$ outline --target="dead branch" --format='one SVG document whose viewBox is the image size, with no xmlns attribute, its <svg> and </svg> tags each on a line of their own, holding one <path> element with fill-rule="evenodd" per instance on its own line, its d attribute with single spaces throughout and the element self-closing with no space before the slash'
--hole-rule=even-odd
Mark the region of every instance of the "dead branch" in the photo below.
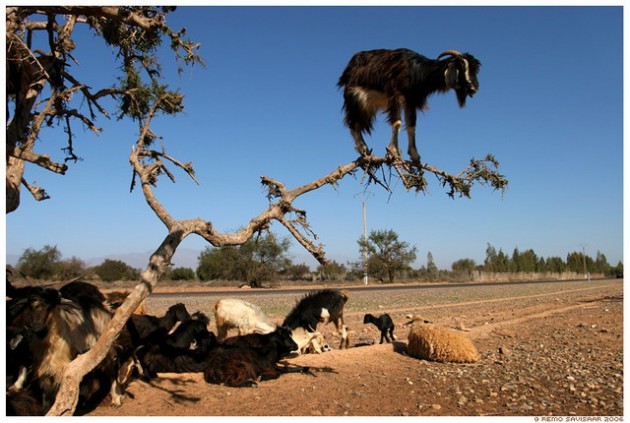
<svg viewBox="0 0 630 423">
<path fill-rule="evenodd" d="M 50 198 L 48 194 L 46 192 L 44 188 L 38 187 L 39 186 L 29 184 L 25 179 L 22 179 L 22 183 L 25 187 L 33 196 L 36 201 L 40 201 L 45 200 Z"/>
</svg>

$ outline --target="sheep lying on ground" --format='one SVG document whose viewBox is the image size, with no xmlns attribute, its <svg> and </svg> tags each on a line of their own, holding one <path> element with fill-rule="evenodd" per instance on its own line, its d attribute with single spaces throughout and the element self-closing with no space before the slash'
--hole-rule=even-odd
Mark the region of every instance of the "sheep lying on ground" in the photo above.
<svg viewBox="0 0 630 423">
<path fill-rule="evenodd" d="M 424 324 L 429 322 L 417 316 L 406 316 L 412 320 L 406 324 L 411 325 L 408 340 L 407 352 L 411 357 L 439 362 L 472 363 L 479 361 L 480 355 L 473 343 L 464 335 L 448 328 L 432 325 Z"/>
</svg>

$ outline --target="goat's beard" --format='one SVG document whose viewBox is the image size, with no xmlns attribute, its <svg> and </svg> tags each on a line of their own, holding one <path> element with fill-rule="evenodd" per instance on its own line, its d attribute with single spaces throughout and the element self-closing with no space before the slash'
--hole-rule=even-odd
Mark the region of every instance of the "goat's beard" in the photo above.
<svg viewBox="0 0 630 423">
<path fill-rule="evenodd" d="M 464 108 L 466 103 L 466 100 L 468 96 L 467 92 L 464 90 L 456 90 L 456 94 L 457 98 L 460 108 Z"/>
</svg>

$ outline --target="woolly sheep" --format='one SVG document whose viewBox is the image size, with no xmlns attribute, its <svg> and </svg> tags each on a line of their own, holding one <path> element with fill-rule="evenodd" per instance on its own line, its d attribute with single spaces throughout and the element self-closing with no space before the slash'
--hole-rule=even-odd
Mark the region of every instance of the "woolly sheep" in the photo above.
<svg viewBox="0 0 630 423">
<path fill-rule="evenodd" d="M 228 329 L 237 328 L 239 336 L 255 333 L 265 334 L 272 332 L 276 329 L 277 325 L 269 319 L 259 307 L 246 301 L 238 299 L 220 299 L 215 305 L 215 316 L 217 331 L 217 337 L 219 341 L 223 341 L 227 336 Z"/>
<path fill-rule="evenodd" d="M 411 324 L 408 340 L 407 352 L 411 357 L 439 362 L 472 363 L 479 361 L 480 355 L 478 351 L 474 345 L 465 335 L 444 327 L 424 324 L 429 322 L 417 316 L 406 316 L 411 317 L 411 321 L 406 324 Z"/>
</svg>

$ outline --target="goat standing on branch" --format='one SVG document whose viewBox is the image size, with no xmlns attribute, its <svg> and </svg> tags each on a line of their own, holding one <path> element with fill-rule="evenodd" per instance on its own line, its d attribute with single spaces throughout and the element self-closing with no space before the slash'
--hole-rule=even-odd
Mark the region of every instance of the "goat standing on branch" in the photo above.
<svg viewBox="0 0 630 423">
<path fill-rule="evenodd" d="M 455 90 L 460 107 L 464 107 L 467 96 L 472 97 L 478 90 L 477 74 L 481 63 L 470 54 L 447 49 L 434 60 L 407 49 L 386 50 L 380 49 L 360 52 L 353 56 L 339 79 L 338 86 L 344 88 L 344 102 L 345 122 L 354 138 L 357 151 L 363 156 L 369 156 L 370 152 L 362 136 L 363 131 L 370 134 L 376 114 L 380 110 L 386 111 L 389 122 L 392 126 L 392 136 L 387 151 L 395 157 L 401 157 L 398 145 L 398 134 L 402 125 L 400 110 L 404 109 L 406 130 L 408 135 L 408 154 L 415 165 L 420 166 L 420 157 L 415 144 L 416 109 L 422 110 L 426 108 L 428 96 L 436 92 L 447 92 L 450 88 Z"/>
</svg>

